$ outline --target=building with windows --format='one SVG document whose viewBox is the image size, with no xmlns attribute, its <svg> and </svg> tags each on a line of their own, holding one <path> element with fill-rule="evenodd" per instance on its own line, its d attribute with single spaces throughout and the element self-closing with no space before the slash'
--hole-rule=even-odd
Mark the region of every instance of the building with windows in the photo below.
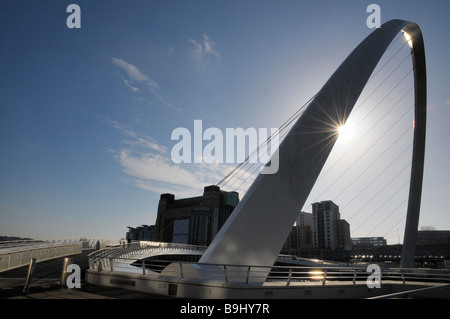
<svg viewBox="0 0 450 319">
<path fill-rule="evenodd" d="M 298 218 L 297 216 L 296 225 L 299 229 L 298 240 L 298 247 L 301 248 L 312 248 L 313 239 L 313 218 L 312 213 L 302 212 L 300 212 Z"/>
<path fill-rule="evenodd" d="M 223 191 L 217 186 L 206 186 L 202 196 L 179 199 L 175 199 L 174 194 L 162 194 L 159 201 L 157 217 L 155 228 L 155 241 L 166 242 L 181 243 L 206 246 L 209 245 L 218 232 L 239 202 L 239 194 L 236 192 L 229 192 Z"/>
<path fill-rule="evenodd" d="M 350 224 L 345 220 L 341 219 L 337 221 L 337 249 L 340 250 L 344 250 L 348 251 L 352 249 L 352 244 L 350 232 Z"/>
<path fill-rule="evenodd" d="M 311 213 L 304 212 L 300 212 L 295 224 L 292 228 L 284 245 L 282 251 L 286 253 L 291 253 L 295 255 L 297 250 L 312 249 L 312 222 L 313 218 Z"/>
<path fill-rule="evenodd" d="M 352 245 L 355 249 L 364 248 L 368 248 L 376 246 L 386 246 L 387 242 L 385 238 L 383 237 L 356 237 L 358 238 L 353 238 L 351 239 L 352 243 Z"/>
<path fill-rule="evenodd" d="M 419 230 L 418 233 L 418 244 L 437 244 L 435 243 L 444 244 L 449 244 L 450 242 L 450 231 L 448 230 Z"/>
<path fill-rule="evenodd" d="M 126 234 L 126 238 L 127 242 L 135 241 L 136 240 L 149 241 L 153 241 L 154 239 L 154 234 L 155 226 L 153 225 L 143 225 L 135 228 L 133 227 L 128 226 L 128 231 Z"/>
<path fill-rule="evenodd" d="M 312 204 L 313 212 L 313 247 L 317 249 L 344 250 L 351 250 L 350 228 L 349 224 L 344 220 L 340 220 L 339 206 L 330 200 L 314 203 Z"/>
</svg>

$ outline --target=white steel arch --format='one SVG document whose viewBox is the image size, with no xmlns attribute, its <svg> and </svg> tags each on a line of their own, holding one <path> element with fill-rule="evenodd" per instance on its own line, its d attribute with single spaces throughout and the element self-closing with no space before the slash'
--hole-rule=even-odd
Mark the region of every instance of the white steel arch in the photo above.
<svg viewBox="0 0 450 319">
<path fill-rule="evenodd" d="M 420 29 L 415 23 L 399 20 L 391 20 L 376 30 L 360 43 L 334 73 L 311 102 L 308 107 L 294 125 L 278 149 L 279 169 L 276 174 L 260 174 L 254 182 L 195 267 L 201 272 L 202 264 L 215 264 L 269 266 L 273 265 L 299 211 L 304 204 L 337 138 L 336 128 L 345 123 L 369 78 L 388 46 L 397 34 L 402 30 L 411 36 L 415 86 L 415 117 L 413 158 L 407 220 L 407 228 L 405 232 L 403 267 L 410 267 L 414 254 L 420 206 L 425 146 L 426 100 L 426 79 L 424 46 Z"/>
</svg>

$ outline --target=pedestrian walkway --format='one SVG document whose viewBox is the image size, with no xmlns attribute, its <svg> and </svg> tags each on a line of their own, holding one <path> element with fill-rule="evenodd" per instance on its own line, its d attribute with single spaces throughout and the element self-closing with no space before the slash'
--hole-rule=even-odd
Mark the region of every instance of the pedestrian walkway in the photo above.
<svg viewBox="0 0 450 319">
<path fill-rule="evenodd" d="M 57 283 L 49 281 L 40 281 L 39 285 L 32 285 L 28 292 L 23 292 L 23 284 L 24 280 L 21 279 L 22 285 L 17 285 L 20 281 L 9 280 L 10 286 L 6 286 L 6 282 L 2 280 L 2 284 L 0 288 L 0 299 L 168 299 L 170 297 L 135 291 L 117 288 L 105 287 L 83 283 L 80 289 L 75 288 L 71 289 L 63 288 Z"/>
<path fill-rule="evenodd" d="M 25 286 L 28 268 L 27 266 L 22 267 L 0 273 L 0 299 L 155 299 L 168 298 L 170 297 L 117 288 L 107 287 L 90 284 L 84 281 L 84 276 L 82 273 L 81 288 L 72 288 L 74 289 L 62 288 L 60 282 L 63 262 L 63 258 L 59 258 L 37 263 L 35 271 L 32 277 L 30 286 L 28 292 L 23 292 Z M 88 266 L 88 251 L 71 257 L 74 263 L 78 264 L 81 268 L 83 273 Z"/>
<path fill-rule="evenodd" d="M 50 289 L 48 290 L 44 290 L 40 292 L 36 292 L 32 293 L 24 294 L 8 298 L 6 299 L 116 299 L 111 297 L 110 297 L 83 291 L 78 289 L 58 289 L 54 290 Z"/>
</svg>

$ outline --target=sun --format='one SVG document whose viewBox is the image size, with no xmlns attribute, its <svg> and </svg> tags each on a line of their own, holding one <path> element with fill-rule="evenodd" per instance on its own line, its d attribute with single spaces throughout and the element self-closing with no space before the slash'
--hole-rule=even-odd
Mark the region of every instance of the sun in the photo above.
<svg viewBox="0 0 450 319">
<path fill-rule="evenodd" d="M 352 135 L 353 128 L 350 122 L 347 122 L 347 123 L 339 125 L 337 128 L 337 133 L 339 137 L 341 140 L 345 140 L 349 139 Z"/>
<path fill-rule="evenodd" d="M 340 125 L 339 127 L 338 125 L 337 131 L 340 136 L 345 134 L 346 128 L 346 126 L 344 125 Z"/>
</svg>

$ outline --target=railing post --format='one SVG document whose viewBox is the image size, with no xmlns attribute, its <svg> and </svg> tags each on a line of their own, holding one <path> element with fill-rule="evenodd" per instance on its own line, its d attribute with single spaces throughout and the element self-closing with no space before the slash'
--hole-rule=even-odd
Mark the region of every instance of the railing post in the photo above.
<svg viewBox="0 0 450 319">
<path fill-rule="evenodd" d="M 111 271 L 113 271 L 113 259 L 111 258 L 109 258 L 110 268 Z"/>
<path fill-rule="evenodd" d="M 250 271 L 251 267 L 249 266 L 247 270 L 246 283 L 247 285 L 249 282 Z"/>
<path fill-rule="evenodd" d="M 103 271 L 103 258 L 101 258 L 100 260 L 99 258 L 97 270 L 99 272 Z"/>
<path fill-rule="evenodd" d="M 403 282 L 404 285 L 405 283 L 404 272 L 402 268 L 400 271 L 402 280 Z"/>
<path fill-rule="evenodd" d="M 183 265 L 180 261 L 180 277 L 182 280 L 183 276 Z"/>
<path fill-rule="evenodd" d="M 322 285 L 324 286 L 326 282 L 327 273 L 327 269 L 326 271 L 325 269 L 324 274 Z"/>
<path fill-rule="evenodd" d="M 353 278 L 353 285 L 356 285 L 357 272 L 356 268 L 354 271 Z"/>
<path fill-rule="evenodd" d="M 27 276 L 26 283 L 24 287 L 23 292 L 27 292 L 29 291 L 29 287 L 31 283 L 32 276 L 34 272 L 36 263 L 36 258 L 31 258 L 31 259 L 28 270 Z"/>
<path fill-rule="evenodd" d="M 62 267 L 61 280 L 60 284 L 62 287 L 66 287 L 67 286 L 66 282 L 69 274 L 68 275 L 67 269 L 69 265 L 73 263 L 73 262 L 72 258 L 65 257 L 67 258 L 64 258 Z"/>
<path fill-rule="evenodd" d="M 145 260 L 142 260 L 142 265 L 143 275 L 147 274 L 146 273 L 145 266 Z"/>
<path fill-rule="evenodd" d="M 289 271 L 287 283 L 287 286 L 291 285 L 290 284 L 292 273 L 292 268 L 290 268 Z"/>
</svg>

